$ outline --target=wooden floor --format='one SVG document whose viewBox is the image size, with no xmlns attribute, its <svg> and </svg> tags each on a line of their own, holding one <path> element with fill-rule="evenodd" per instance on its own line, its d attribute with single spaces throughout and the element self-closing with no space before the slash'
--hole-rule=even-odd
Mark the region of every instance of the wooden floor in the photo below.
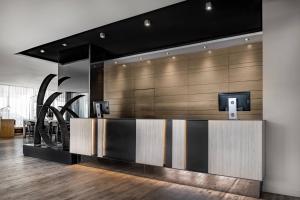
<svg viewBox="0 0 300 200">
<path fill-rule="evenodd" d="M 78 165 L 74 165 L 70 166 L 22 156 L 22 138 L 8 140 L 0 140 L 0 199 L 26 200 L 45 199 L 47 200 L 52 199 L 80 199 L 89 200 L 96 199 L 119 200 L 135 200 L 139 199 L 152 200 L 180 200 L 216 200 L 220 199 L 225 200 L 229 199 L 242 200 L 255 199 L 216 191 L 175 184 L 131 175 Z M 295 200 L 300 198 L 291 198 L 269 194 L 264 194 L 265 199 L 279 200 L 280 199 L 288 199 Z"/>
</svg>

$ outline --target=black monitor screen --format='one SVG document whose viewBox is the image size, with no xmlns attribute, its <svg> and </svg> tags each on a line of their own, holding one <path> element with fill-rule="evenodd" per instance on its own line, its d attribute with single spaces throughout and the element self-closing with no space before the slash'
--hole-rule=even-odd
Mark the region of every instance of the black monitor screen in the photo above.
<svg viewBox="0 0 300 200">
<path fill-rule="evenodd" d="M 250 92 L 236 92 L 232 93 L 219 93 L 218 98 L 219 107 L 219 111 L 228 111 L 228 98 L 236 98 L 237 100 L 237 111 L 250 111 Z"/>
<path fill-rule="evenodd" d="M 94 101 L 93 104 L 93 110 L 95 115 L 97 116 L 105 114 L 109 114 L 110 113 L 109 110 L 109 102 L 107 101 Z"/>
</svg>

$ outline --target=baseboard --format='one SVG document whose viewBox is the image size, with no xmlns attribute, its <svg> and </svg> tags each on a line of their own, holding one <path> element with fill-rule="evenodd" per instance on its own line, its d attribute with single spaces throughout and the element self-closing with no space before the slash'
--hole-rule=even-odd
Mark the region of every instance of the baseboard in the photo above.
<svg viewBox="0 0 300 200">
<path fill-rule="evenodd" d="M 36 147 L 32 145 L 28 145 L 24 144 L 23 147 L 23 152 L 24 156 L 27 156 L 42 159 L 55 162 L 66 164 L 77 164 L 80 158 L 80 156 L 76 155 L 66 151 L 51 149 L 53 148 L 48 148 Z"/>
<path fill-rule="evenodd" d="M 276 183 L 269 181 L 264 181 L 263 190 L 265 192 L 278 194 L 290 196 L 296 197 L 300 197 L 300 191 L 299 187 L 293 186 L 293 184 L 285 183 L 284 181 L 280 183 Z"/>
</svg>

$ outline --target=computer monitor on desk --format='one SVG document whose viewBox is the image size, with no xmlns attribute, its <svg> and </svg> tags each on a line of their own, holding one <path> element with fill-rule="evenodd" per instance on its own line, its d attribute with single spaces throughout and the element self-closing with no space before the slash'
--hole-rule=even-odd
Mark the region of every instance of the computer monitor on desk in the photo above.
<svg viewBox="0 0 300 200">
<path fill-rule="evenodd" d="M 232 93 L 219 93 L 218 97 L 219 107 L 219 111 L 228 111 L 229 113 L 229 119 L 237 119 L 237 111 L 249 111 L 251 110 L 250 97 L 250 92 L 236 92 Z"/>
<path fill-rule="evenodd" d="M 107 114 L 111 113 L 109 111 L 109 102 L 107 101 L 94 101 L 93 104 L 93 110 L 95 114 L 97 117 L 98 118 L 103 118 L 103 114 Z"/>
</svg>

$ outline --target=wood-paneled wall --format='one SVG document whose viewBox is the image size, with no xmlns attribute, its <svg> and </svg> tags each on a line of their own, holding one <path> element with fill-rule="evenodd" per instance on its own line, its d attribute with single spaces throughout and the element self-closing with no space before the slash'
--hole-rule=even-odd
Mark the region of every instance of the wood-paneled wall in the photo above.
<svg viewBox="0 0 300 200">
<path fill-rule="evenodd" d="M 228 92 L 251 91 L 251 112 L 238 112 L 240 119 L 262 119 L 262 43 L 256 43 L 254 44 L 230 47 L 211 51 L 199 52 L 190 54 L 178 55 L 173 60 L 171 56 L 147 61 L 143 61 L 127 64 L 125 68 L 121 65 L 105 65 L 104 72 L 104 98 L 110 102 L 111 114 L 105 117 L 117 118 L 122 117 L 151 118 L 186 118 L 209 119 L 227 119 L 227 112 L 218 112 L 218 92 Z"/>
</svg>

